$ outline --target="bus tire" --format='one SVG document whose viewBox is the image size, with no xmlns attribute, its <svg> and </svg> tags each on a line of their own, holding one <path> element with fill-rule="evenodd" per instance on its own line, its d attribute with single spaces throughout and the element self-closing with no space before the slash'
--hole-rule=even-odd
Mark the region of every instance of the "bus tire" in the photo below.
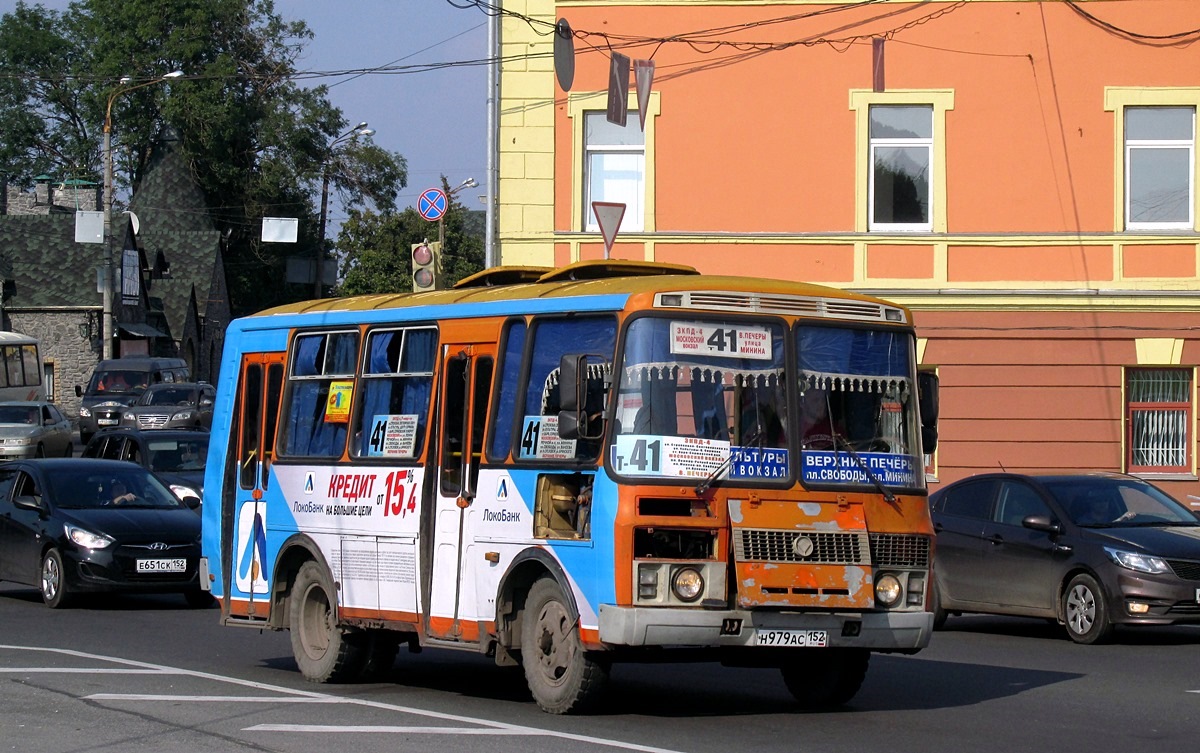
<svg viewBox="0 0 1200 753">
<path fill-rule="evenodd" d="M 298 668 L 308 681 L 320 683 L 345 681 L 357 677 L 366 661 L 366 636 L 358 631 L 337 626 L 336 591 L 330 576 L 320 564 L 310 560 L 301 566 L 292 585 L 290 601 L 290 636 L 293 652 Z"/>
<path fill-rule="evenodd" d="M 555 714 L 579 713 L 594 705 L 607 684 L 609 669 L 608 662 L 585 650 L 579 634 L 578 622 L 556 582 L 552 578 L 544 577 L 534 582 L 529 592 L 522 617 L 521 644 L 521 659 L 527 683 L 535 702 L 545 712 Z"/>
<path fill-rule="evenodd" d="M 865 678 L 871 653 L 865 649 L 798 649 L 795 656 L 780 668 L 788 690 L 804 709 L 826 709 L 844 705 L 856 695 Z"/>
<path fill-rule="evenodd" d="M 363 667 L 360 673 L 360 679 L 365 682 L 372 682 L 380 680 L 387 676 L 393 667 L 397 656 L 401 637 L 397 632 L 382 630 L 374 630 L 369 633 L 365 652 L 366 656 Z"/>
</svg>

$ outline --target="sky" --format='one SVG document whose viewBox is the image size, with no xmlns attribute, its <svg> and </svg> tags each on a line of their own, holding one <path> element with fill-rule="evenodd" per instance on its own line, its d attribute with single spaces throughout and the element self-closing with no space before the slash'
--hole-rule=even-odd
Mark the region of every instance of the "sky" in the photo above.
<svg viewBox="0 0 1200 753">
<path fill-rule="evenodd" d="M 300 85 L 327 84 L 329 100 L 342 111 L 351 126 L 365 120 L 374 131 L 375 144 L 407 158 L 409 183 L 396 202 L 401 208 L 414 205 L 423 190 L 440 186 L 444 174 L 452 188 L 473 177 L 480 187 L 461 191 L 456 197 L 469 209 L 483 209 L 483 187 L 486 183 L 487 66 L 452 66 L 443 69 L 410 73 L 347 75 L 304 81 Z M 303 20 L 314 34 L 296 64 L 299 71 L 332 71 L 478 60 L 487 58 L 487 16 L 476 8 L 460 9 L 445 0 L 275 0 L 275 11 L 286 20 Z M 62 11 L 69 5 L 69 0 L 35 0 L 28 3 Z M 345 214 L 336 206 L 330 209 L 330 223 L 336 228 Z M 0 0 L 0 14 L 12 12 L 17 0 Z"/>
</svg>

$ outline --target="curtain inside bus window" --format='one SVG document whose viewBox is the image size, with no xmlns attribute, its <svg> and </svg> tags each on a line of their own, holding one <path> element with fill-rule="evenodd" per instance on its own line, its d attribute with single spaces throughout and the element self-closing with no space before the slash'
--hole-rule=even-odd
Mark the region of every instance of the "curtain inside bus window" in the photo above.
<svg viewBox="0 0 1200 753">
<path fill-rule="evenodd" d="M 558 397 L 557 380 L 550 380 L 552 372 L 556 372 L 563 354 L 592 354 L 611 360 L 614 351 L 616 334 L 615 320 L 610 317 L 574 317 L 562 319 L 545 319 L 537 321 L 533 334 L 533 345 L 522 416 L 557 416 L 561 402 Z M 575 459 L 593 458 L 599 453 L 599 441 L 579 440 L 575 446 Z M 599 375 L 604 366 L 596 364 Z"/>
<path fill-rule="evenodd" d="M 11 346 L 5 348 L 6 352 L 6 361 L 8 386 L 21 386 L 25 384 L 23 373 L 23 365 L 19 348 Z"/>
<path fill-rule="evenodd" d="M 500 365 L 500 395 L 514 395 L 520 391 L 517 385 L 520 373 L 527 329 L 524 320 L 515 320 L 509 323 Z M 517 407 L 516 401 L 510 399 L 497 401 L 492 438 L 488 452 L 489 460 L 502 461 L 507 458 L 512 448 L 513 425 Z"/>
<path fill-rule="evenodd" d="M 292 363 L 292 381 L 285 429 L 281 449 L 287 456 L 318 457 L 336 457 L 341 455 L 349 425 L 349 413 L 327 415 L 331 390 L 335 382 L 351 382 L 351 388 L 346 398 L 351 399 L 357 353 L 357 332 L 339 332 L 297 336 Z"/>
<path fill-rule="evenodd" d="M 241 419 L 241 445 L 238 452 L 239 466 L 239 483 L 244 490 L 254 488 L 255 472 L 259 459 L 259 443 L 260 415 L 262 392 L 262 367 L 258 364 L 251 364 L 246 367 L 244 379 L 241 389 L 241 403 L 244 413 Z"/>
<path fill-rule="evenodd" d="M 432 388 L 432 375 L 437 343 L 437 332 L 433 327 L 407 330 L 378 331 L 370 333 L 367 349 L 367 363 L 362 384 L 361 413 L 356 423 L 356 436 L 351 452 L 358 456 L 414 458 L 420 455 L 426 431 Z M 401 445 L 387 439 L 399 436 L 412 437 L 411 444 Z"/>
<path fill-rule="evenodd" d="M 41 366 L 38 359 L 38 354 L 36 346 L 32 345 L 23 345 L 21 349 L 24 371 L 25 385 L 36 385 L 41 383 Z"/>
</svg>

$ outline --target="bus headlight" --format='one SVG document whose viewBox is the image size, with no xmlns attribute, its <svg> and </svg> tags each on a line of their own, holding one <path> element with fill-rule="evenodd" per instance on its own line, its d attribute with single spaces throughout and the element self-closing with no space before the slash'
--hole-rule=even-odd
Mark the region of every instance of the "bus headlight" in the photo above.
<svg viewBox="0 0 1200 753">
<path fill-rule="evenodd" d="M 875 595 L 878 602 L 885 607 L 892 607 L 897 604 L 903 592 L 903 589 L 899 580 L 895 575 L 889 574 L 885 574 L 878 578 L 875 584 Z"/>
<path fill-rule="evenodd" d="M 672 591 L 679 600 L 686 602 L 692 602 L 698 599 L 704 592 L 704 580 L 699 571 L 691 567 L 684 567 L 676 571 L 672 578 Z"/>
</svg>

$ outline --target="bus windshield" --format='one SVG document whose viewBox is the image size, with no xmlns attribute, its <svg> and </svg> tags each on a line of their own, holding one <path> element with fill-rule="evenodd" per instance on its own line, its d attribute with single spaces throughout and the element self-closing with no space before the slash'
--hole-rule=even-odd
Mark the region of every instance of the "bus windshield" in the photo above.
<svg viewBox="0 0 1200 753">
<path fill-rule="evenodd" d="M 700 481 L 719 471 L 729 478 L 783 483 L 789 478 L 787 427 L 789 392 L 786 385 L 784 324 L 776 320 L 739 320 L 643 317 L 631 323 L 626 337 L 618 387 L 611 457 L 615 472 L 627 476 L 691 479 Z"/>
<path fill-rule="evenodd" d="M 795 331 L 798 366 L 797 383 L 801 453 L 801 480 L 807 484 L 870 484 L 909 489 L 924 487 L 924 464 L 920 448 L 916 396 L 911 368 L 913 338 L 910 333 L 801 324 Z"/>
<path fill-rule="evenodd" d="M 908 489 L 924 487 L 911 366 L 911 333 L 803 324 L 794 329 L 796 368 L 787 368 L 785 326 L 776 320 L 716 319 L 642 317 L 630 323 L 622 355 L 610 457 L 614 471 L 623 476 L 665 479 L 692 479 L 704 485 L 717 478 L 738 483 L 787 484 L 798 478 L 809 486 L 873 485 Z"/>
</svg>

